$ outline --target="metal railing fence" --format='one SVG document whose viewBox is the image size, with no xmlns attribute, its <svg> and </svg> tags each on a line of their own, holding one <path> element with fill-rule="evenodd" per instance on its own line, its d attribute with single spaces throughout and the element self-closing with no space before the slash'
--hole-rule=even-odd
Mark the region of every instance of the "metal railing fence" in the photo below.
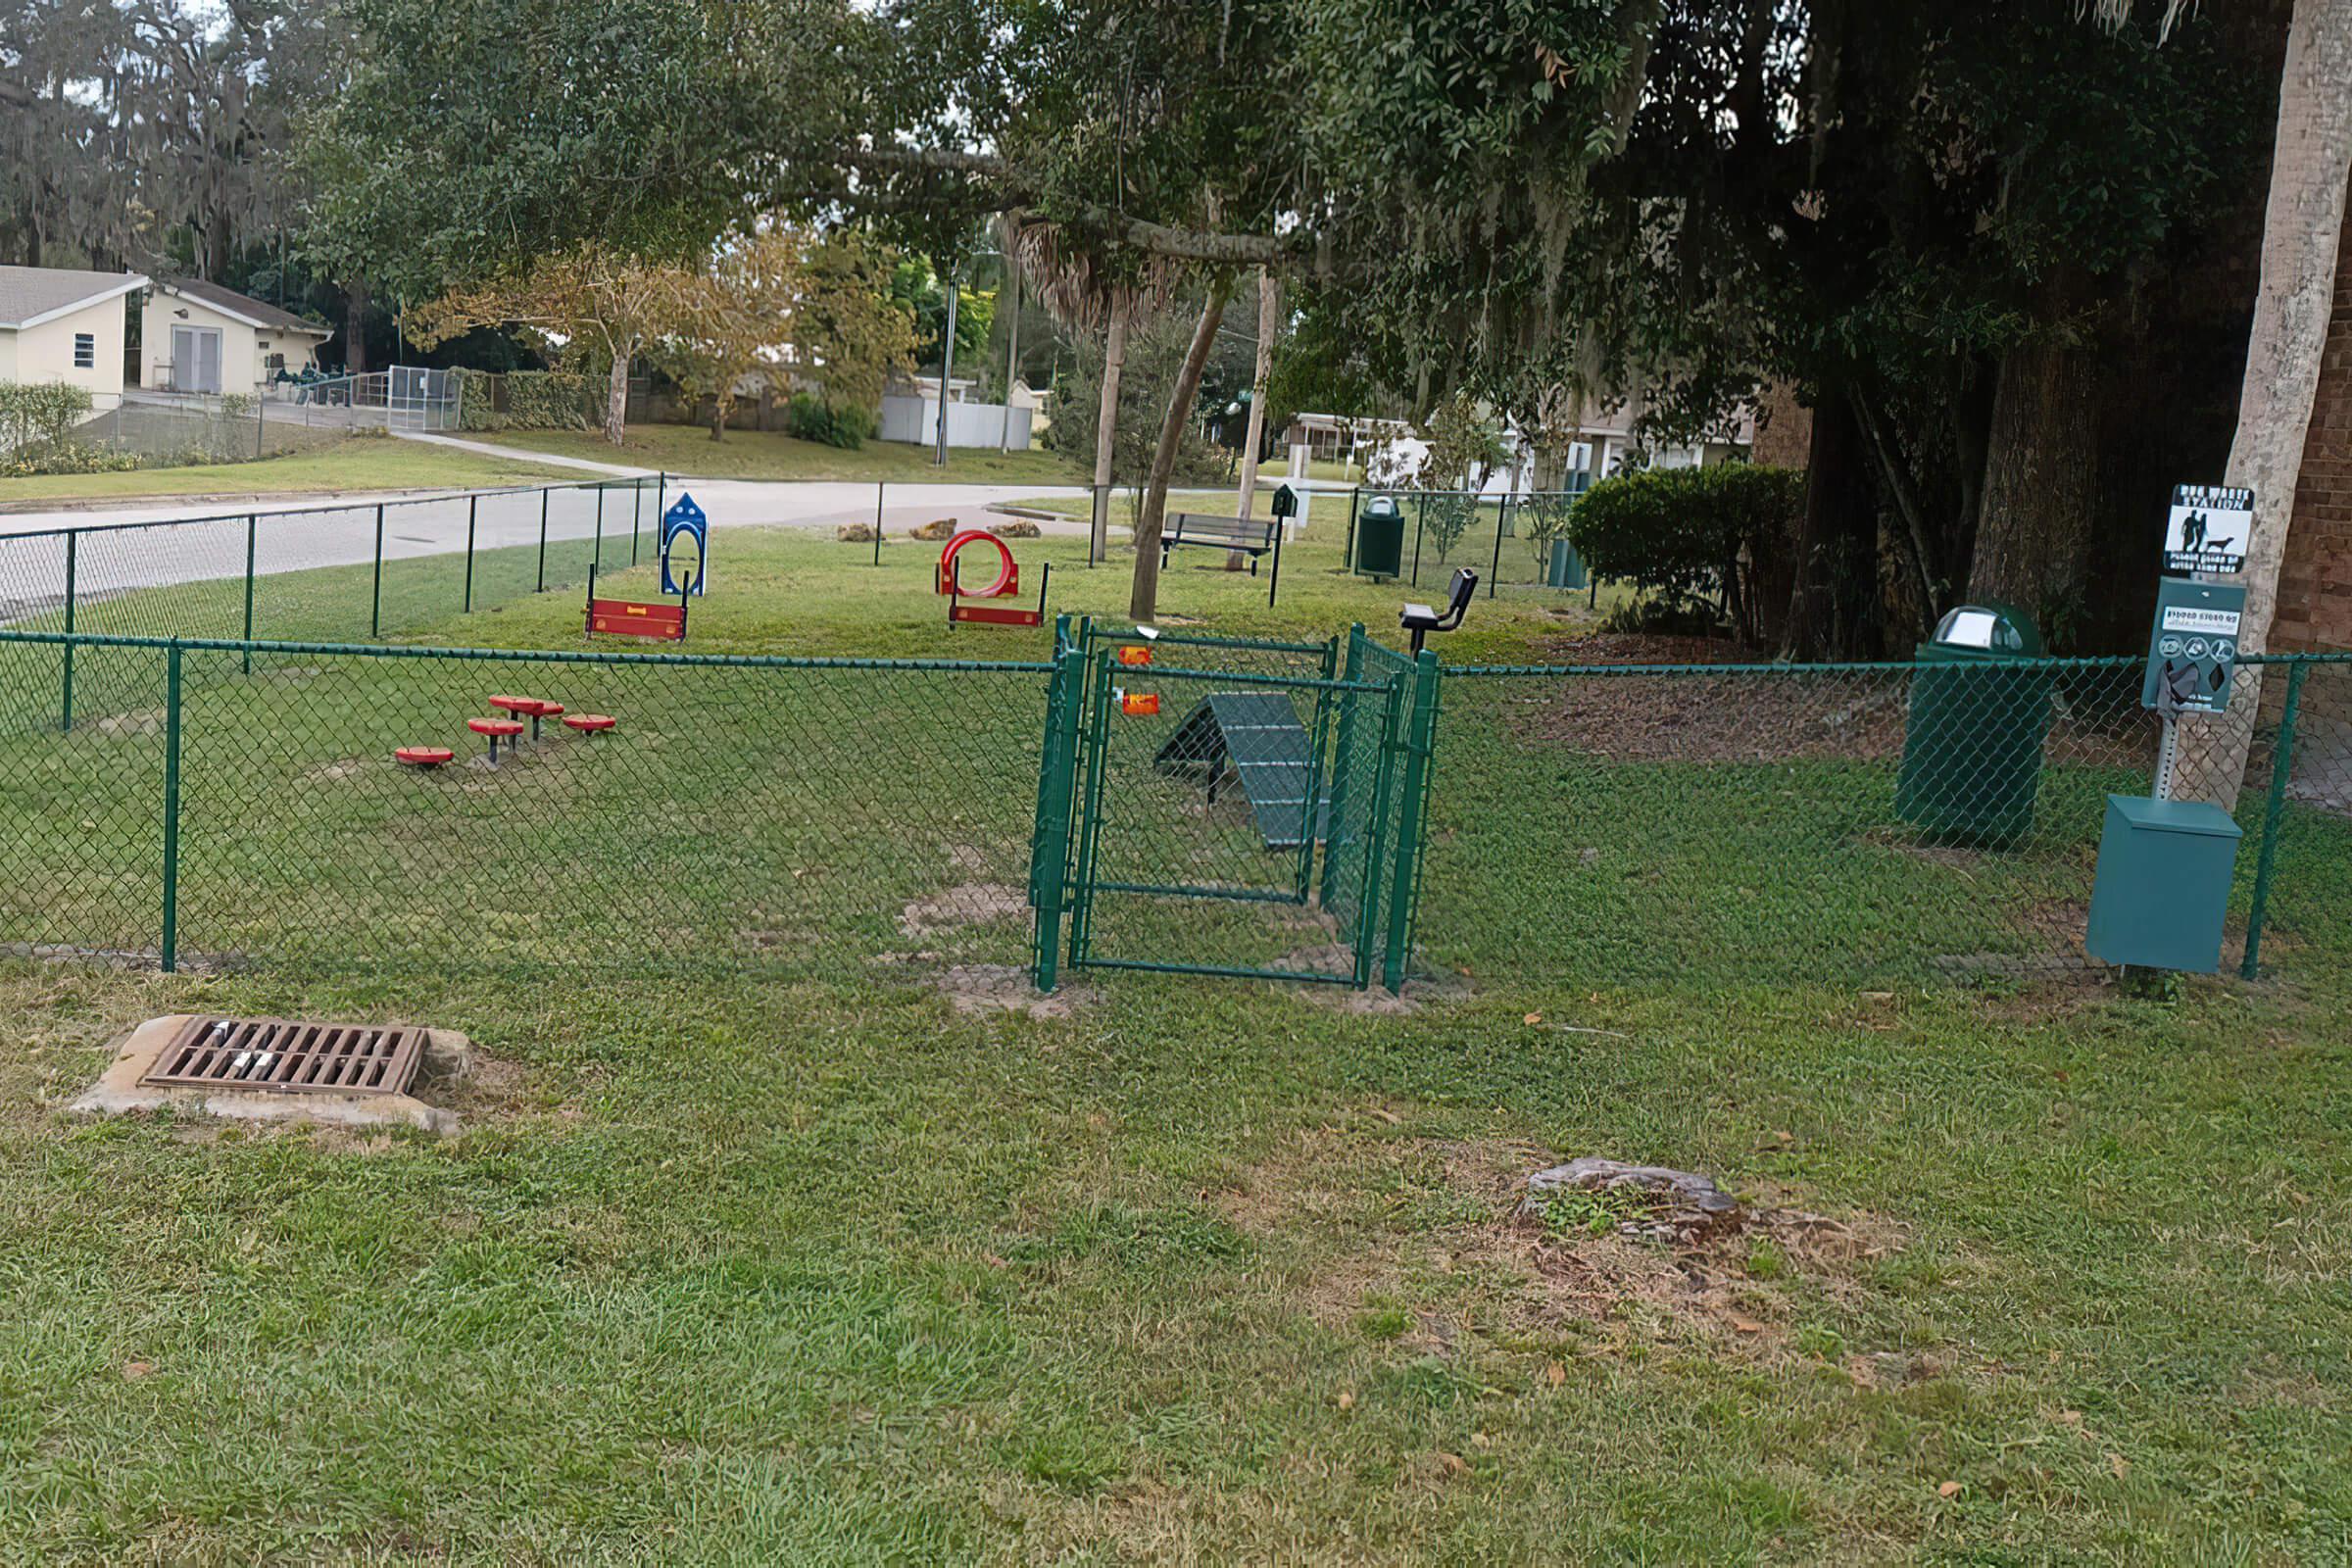
<svg viewBox="0 0 2352 1568">
<path fill-rule="evenodd" d="M 1066 886 L 1040 887 L 1033 853 L 1064 864 L 1084 813 L 1048 808 L 1080 767 L 1071 691 L 1104 633 L 1062 641 L 1052 663 L 498 651 L 0 630 L 0 945 L 18 954 L 265 968 L 769 968 L 924 983 L 958 969 L 1016 983 L 1038 964 L 1039 915 L 1061 916 Z M 1345 710 L 1409 666 L 1394 651 L 1354 638 L 1334 681 L 1309 644 L 1220 673 L 1206 638 L 1158 674 L 1170 701 L 1111 748 L 1128 844 L 1169 846 L 1152 876 L 1307 889 L 1298 942 L 1374 900 L 1417 910 L 1418 953 L 1378 954 L 1377 973 L 1461 975 L 1477 986 L 1972 984 L 2078 972 L 2106 795 L 2147 793 L 2157 725 L 2138 705 L 2136 659 L 2021 661 L 1970 665 L 1454 667 L 1443 671 L 1429 726 L 1401 725 L 1400 765 L 1431 770 L 1427 811 L 1374 889 L 1324 844 L 1301 851 L 1235 802 L 1202 818 L 1200 790 L 1165 781 L 1168 738 L 1200 695 L 1285 692 L 1300 724 L 1370 743 Z M 2352 657 L 2279 655 L 2249 662 L 2264 674 L 2235 817 L 2242 829 L 2226 958 L 2237 974 L 2339 975 L 2352 949 Z M 610 733 L 577 733 L 553 720 L 495 767 L 468 725 L 494 693 L 518 693 L 616 718 Z M 1121 956 L 1197 968 L 1182 909 L 1125 926 Z M 413 745 L 450 748 L 448 766 L 411 768 L 392 754 Z M 69 684 L 79 691 L 72 728 L 56 723 Z M 1364 808 L 1325 797 L 1332 823 Z M 1326 777 L 1379 778 L 1342 760 Z"/>
</svg>

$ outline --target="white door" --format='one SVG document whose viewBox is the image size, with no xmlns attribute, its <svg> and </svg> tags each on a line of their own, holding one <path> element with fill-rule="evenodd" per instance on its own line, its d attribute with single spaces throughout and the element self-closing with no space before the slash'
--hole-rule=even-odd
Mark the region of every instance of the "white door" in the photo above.
<svg viewBox="0 0 2352 1568">
<path fill-rule="evenodd" d="M 174 325 L 172 332 L 173 389 L 185 392 L 218 393 L 221 391 L 221 333 L 217 329 Z"/>
</svg>

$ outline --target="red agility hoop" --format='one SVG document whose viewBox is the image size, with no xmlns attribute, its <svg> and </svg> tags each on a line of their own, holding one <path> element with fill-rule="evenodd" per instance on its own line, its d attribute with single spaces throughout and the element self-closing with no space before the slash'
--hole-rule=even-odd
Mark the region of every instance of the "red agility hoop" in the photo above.
<svg viewBox="0 0 2352 1568">
<path fill-rule="evenodd" d="M 954 535 L 944 549 L 938 564 L 937 593 L 944 596 L 987 599 L 1008 596 L 1018 591 L 1019 571 L 1011 552 L 1002 539 L 982 529 L 967 529 Z M 994 546 L 1000 556 L 1000 572 L 996 580 L 984 589 L 962 590 L 956 579 L 956 556 L 965 546 L 982 542 Z"/>
</svg>

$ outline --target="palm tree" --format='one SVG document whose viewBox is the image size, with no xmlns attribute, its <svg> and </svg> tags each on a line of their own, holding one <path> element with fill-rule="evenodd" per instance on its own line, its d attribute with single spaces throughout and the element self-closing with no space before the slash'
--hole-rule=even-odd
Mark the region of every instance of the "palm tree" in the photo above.
<svg viewBox="0 0 2352 1568">
<path fill-rule="evenodd" d="M 2294 0 L 2279 92 L 2277 133 L 2265 219 L 2260 284 L 2250 335 L 2237 422 L 2223 484 L 2252 489 L 2267 524 L 2256 528 L 2248 547 L 2242 649 L 2266 649 L 2291 511 L 2326 346 L 2352 167 L 2352 0 Z M 2260 665 L 2243 666 L 2235 699 L 2224 715 L 2183 716 L 2170 777 L 2159 781 L 2159 793 L 2233 808 L 2243 779 L 2260 695 Z M 2100 0 L 2099 15 L 2113 24 L 2129 16 L 2134 0 Z M 2167 0 L 2167 26 L 2191 1 Z"/>
<path fill-rule="evenodd" d="M 1059 322 L 1082 331 L 1105 333 L 1105 361 L 1097 429 L 1090 561 L 1099 564 L 1106 558 L 1108 502 L 1120 380 L 1128 332 L 1137 319 L 1165 297 L 1170 279 L 1165 263 L 1147 262 L 1144 272 L 1130 279 L 1105 275 L 1098 257 L 1083 249 L 1066 249 L 1055 226 L 1007 212 L 1003 216 L 1008 270 L 1027 279 L 1030 293 Z"/>
</svg>

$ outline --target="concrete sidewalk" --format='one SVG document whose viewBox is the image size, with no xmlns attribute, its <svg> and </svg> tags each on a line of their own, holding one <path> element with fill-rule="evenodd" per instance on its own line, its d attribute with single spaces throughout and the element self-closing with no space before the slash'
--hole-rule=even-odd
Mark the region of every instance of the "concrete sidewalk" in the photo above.
<svg viewBox="0 0 2352 1568">
<path fill-rule="evenodd" d="M 439 433 L 396 429 L 389 432 L 394 438 L 448 447 L 483 456 L 523 463 L 546 465 L 622 478 L 653 477 L 658 470 L 514 447 Z"/>
</svg>

